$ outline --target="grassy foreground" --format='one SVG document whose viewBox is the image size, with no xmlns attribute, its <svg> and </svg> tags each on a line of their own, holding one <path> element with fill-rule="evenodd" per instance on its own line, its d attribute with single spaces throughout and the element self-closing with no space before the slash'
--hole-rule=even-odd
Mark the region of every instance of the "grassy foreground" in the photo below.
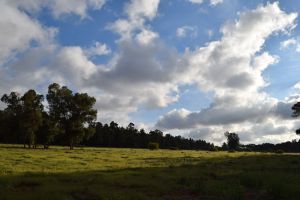
<svg viewBox="0 0 300 200">
<path fill-rule="evenodd" d="M 219 152 L 169 150 L 116 149 L 112 148 L 78 148 L 72 151 L 62 147 L 53 147 L 47 150 L 39 149 L 24 149 L 15 145 L 0 145 L 0 200 L 11 199 L 43 199 L 88 200 L 105 199 L 109 200 L 118 199 L 171 199 L 175 200 L 198 199 L 300 199 L 300 155 L 294 154 L 248 153 L 240 152 L 233 153 Z"/>
</svg>

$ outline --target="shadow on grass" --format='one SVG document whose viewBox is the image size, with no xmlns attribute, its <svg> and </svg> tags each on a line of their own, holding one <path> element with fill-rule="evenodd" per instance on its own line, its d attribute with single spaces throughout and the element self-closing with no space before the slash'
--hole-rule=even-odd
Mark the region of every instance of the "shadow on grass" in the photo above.
<svg viewBox="0 0 300 200">
<path fill-rule="evenodd" d="M 179 200 L 214 199 L 249 199 L 253 200 L 258 199 L 299 199 L 300 193 L 300 155 L 269 155 L 262 155 L 248 156 L 233 158 L 229 157 L 219 158 L 204 158 L 197 164 L 190 164 L 187 162 L 181 166 L 177 166 L 145 168 L 136 168 L 115 170 L 97 171 L 84 171 L 69 173 L 48 174 L 44 173 L 26 173 L 18 175 L 7 175 L 0 177 L 0 200 L 37 199 L 49 200 L 58 199 L 80 200 L 113 199 L 168 199 Z M 171 163 L 176 161 L 170 158 L 165 158 Z M 157 162 L 161 162 L 158 158 Z"/>
</svg>

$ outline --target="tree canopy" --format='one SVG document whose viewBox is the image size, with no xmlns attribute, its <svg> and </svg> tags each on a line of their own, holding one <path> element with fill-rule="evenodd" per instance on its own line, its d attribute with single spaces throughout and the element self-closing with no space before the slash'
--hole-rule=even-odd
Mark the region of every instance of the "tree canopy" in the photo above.
<svg viewBox="0 0 300 200">
<path fill-rule="evenodd" d="M 224 134 L 227 139 L 227 146 L 229 150 L 237 150 L 240 144 L 239 142 L 239 138 L 238 134 L 234 133 L 226 132 Z"/>
</svg>

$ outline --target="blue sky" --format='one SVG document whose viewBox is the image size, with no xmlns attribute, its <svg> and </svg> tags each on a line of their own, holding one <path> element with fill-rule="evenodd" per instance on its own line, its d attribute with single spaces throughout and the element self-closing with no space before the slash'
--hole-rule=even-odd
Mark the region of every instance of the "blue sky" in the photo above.
<svg viewBox="0 0 300 200">
<path fill-rule="evenodd" d="M 0 52 L 0 90 L 1 94 L 16 90 L 23 92 L 30 88 L 35 88 L 42 93 L 46 93 L 48 84 L 55 81 L 76 91 L 87 92 L 97 98 L 98 119 L 103 122 L 116 121 L 122 125 L 134 122 L 138 128 L 152 129 L 158 128 L 170 133 L 187 137 L 199 138 L 218 143 L 224 141 L 223 132 L 234 131 L 240 134 L 243 143 L 277 142 L 298 138 L 294 133 L 299 121 L 290 117 L 290 106 L 299 100 L 299 76 L 300 32 L 298 24 L 298 12 L 300 8 L 300 2 L 296 0 L 285 1 L 239 0 L 130 0 L 126 1 L 108 0 L 45 0 L 37 1 L 31 0 L 17 1 L 1 0 L 0 5 L 0 44 L 3 48 Z"/>
</svg>

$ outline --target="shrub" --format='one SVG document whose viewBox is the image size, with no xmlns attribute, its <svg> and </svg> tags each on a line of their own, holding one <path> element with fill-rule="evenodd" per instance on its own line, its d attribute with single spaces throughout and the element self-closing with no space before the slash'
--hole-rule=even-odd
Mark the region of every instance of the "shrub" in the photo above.
<svg viewBox="0 0 300 200">
<path fill-rule="evenodd" d="M 171 147 L 168 149 L 173 150 L 179 150 L 179 148 L 177 147 Z"/>
<path fill-rule="evenodd" d="M 148 148 L 151 150 L 154 150 L 159 149 L 159 143 L 152 142 L 148 144 Z"/>
</svg>

